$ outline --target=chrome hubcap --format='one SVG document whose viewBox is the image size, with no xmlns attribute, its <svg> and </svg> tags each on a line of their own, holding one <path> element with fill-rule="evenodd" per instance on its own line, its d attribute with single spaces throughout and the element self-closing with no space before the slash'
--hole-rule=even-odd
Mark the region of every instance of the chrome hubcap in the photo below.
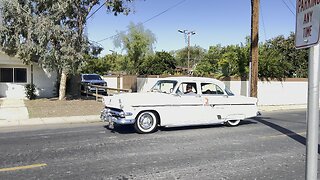
<svg viewBox="0 0 320 180">
<path fill-rule="evenodd" d="M 153 124 L 153 120 L 152 116 L 148 114 L 144 114 L 144 116 L 143 114 L 139 120 L 139 124 L 141 128 L 145 129 L 149 129 L 151 128 Z"/>
</svg>

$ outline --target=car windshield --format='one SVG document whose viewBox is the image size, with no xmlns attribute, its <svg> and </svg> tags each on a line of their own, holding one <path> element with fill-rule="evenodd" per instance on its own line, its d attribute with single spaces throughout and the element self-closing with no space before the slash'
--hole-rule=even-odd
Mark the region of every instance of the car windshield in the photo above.
<svg viewBox="0 0 320 180">
<path fill-rule="evenodd" d="M 172 92 L 175 87 L 177 83 L 177 81 L 167 80 L 160 80 L 151 88 L 151 92 L 158 92 L 170 94 Z"/>
<path fill-rule="evenodd" d="M 100 76 L 98 75 L 92 74 L 90 75 L 83 75 L 83 79 L 86 80 L 102 80 Z"/>
</svg>

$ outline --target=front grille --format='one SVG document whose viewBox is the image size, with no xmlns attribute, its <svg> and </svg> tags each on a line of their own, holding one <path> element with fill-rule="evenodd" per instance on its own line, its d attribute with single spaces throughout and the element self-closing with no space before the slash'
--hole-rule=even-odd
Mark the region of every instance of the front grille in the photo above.
<svg viewBox="0 0 320 180">
<path fill-rule="evenodd" d="M 115 108 L 105 107 L 108 109 L 108 113 L 113 117 L 122 117 L 121 114 L 122 112 L 123 114 L 123 111 L 119 109 Z"/>
</svg>

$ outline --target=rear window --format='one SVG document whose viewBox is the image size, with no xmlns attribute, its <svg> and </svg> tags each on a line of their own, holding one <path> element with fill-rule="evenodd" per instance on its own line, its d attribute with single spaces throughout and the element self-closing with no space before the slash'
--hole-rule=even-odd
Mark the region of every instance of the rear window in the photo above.
<svg viewBox="0 0 320 180">
<path fill-rule="evenodd" d="M 201 90 L 202 94 L 211 95 L 223 95 L 224 93 L 222 89 L 217 85 L 212 83 L 201 83 Z"/>
</svg>

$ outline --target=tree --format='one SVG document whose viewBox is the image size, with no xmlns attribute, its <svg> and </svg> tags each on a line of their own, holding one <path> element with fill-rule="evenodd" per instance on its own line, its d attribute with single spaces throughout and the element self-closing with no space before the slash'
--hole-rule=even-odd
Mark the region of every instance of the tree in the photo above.
<svg viewBox="0 0 320 180">
<path fill-rule="evenodd" d="M 68 74 L 76 72 L 84 60 L 84 55 L 96 52 L 99 52 L 95 46 L 89 43 L 88 39 L 83 32 L 86 22 L 87 17 L 93 7 L 99 4 L 99 0 L 76 0 L 72 1 L 58 0 L 50 0 L 46 1 L 40 0 L 2 0 L 1 9 L 2 25 L 0 29 L 0 37 L 1 49 L 7 54 L 13 56 L 17 55 L 23 62 L 27 64 L 32 62 L 36 62 L 53 70 L 57 70 L 61 76 L 60 80 L 59 97 L 60 100 L 65 98 L 66 82 Z M 108 11 L 112 12 L 116 15 L 119 13 L 127 13 L 131 10 L 125 3 L 134 1 L 132 0 L 107 0 L 105 4 Z"/>
<path fill-rule="evenodd" d="M 294 45 L 294 41 L 295 37 L 294 33 L 292 33 L 286 38 L 282 35 L 276 37 L 271 39 L 260 45 L 260 49 L 259 50 L 260 54 L 259 67 L 259 79 L 275 79 L 282 80 L 288 77 L 307 77 L 308 67 L 308 49 L 303 49 L 297 50 Z"/>
<path fill-rule="evenodd" d="M 282 61 L 287 62 L 291 64 L 290 69 L 287 69 L 287 72 L 286 77 L 307 77 L 308 69 L 308 49 L 301 49 L 297 50 L 294 43 L 295 41 L 295 37 L 294 33 L 292 33 L 286 38 L 281 35 L 267 41 L 265 44 L 268 48 L 269 51 L 276 51 L 279 55 L 280 53 Z"/>
<path fill-rule="evenodd" d="M 196 67 L 194 71 L 194 75 L 197 76 L 207 76 L 214 75 L 216 71 L 215 66 L 213 64 L 212 65 L 208 59 L 204 59 L 206 60 L 201 61 Z"/>
<path fill-rule="evenodd" d="M 204 54 L 203 58 L 197 65 L 194 71 L 194 75 L 199 76 L 215 76 L 220 73 L 219 69 L 218 64 L 219 59 L 221 58 L 222 48 L 220 44 L 214 46 L 210 46 L 208 52 Z"/>
<path fill-rule="evenodd" d="M 190 52 L 190 67 L 192 67 L 194 66 L 202 60 L 205 54 L 205 49 L 199 46 L 191 46 L 189 50 Z M 177 65 L 180 66 L 187 67 L 188 59 L 188 49 L 186 46 L 185 48 L 178 50 L 174 53 L 176 54 L 175 56 L 177 61 Z"/>
<path fill-rule="evenodd" d="M 208 53 L 204 55 L 203 59 L 196 67 L 194 74 L 198 76 L 208 75 L 212 75 L 217 78 L 235 76 L 241 77 L 242 79 L 246 79 L 248 70 L 247 65 L 248 67 L 248 54 L 249 52 L 247 46 L 231 45 L 224 47 L 220 45 L 210 46 Z"/>
<path fill-rule="evenodd" d="M 268 80 L 273 79 L 283 80 L 284 78 L 288 77 L 289 71 L 290 68 L 291 70 L 291 65 L 288 61 L 284 60 L 284 56 L 280 53 L 278 51 L 274 51 L 274 49 L 270 49 L 270 48 L 267 44 L 263 44 L 260 48 L 261 49 L 259 61 L 259 73 L 258 75 L 260 79 L 264 79 Z"/>
<path fill-rule="evenodd" d="M 176 65 L 176 62 L 173 56 L 170 54 L 164 51 L 160 52 L 156 52 L 155 55 L 149 55 L 143 63 L 141 67 L 141 73 L 144 74 L 158 75 L 163 74 L 173 74 L 175 70 Z"/>
<path fill-rule="evenodd" d="M 115 72 L 119 72 L 124 70 L 122 69 L 126 69 L 126 64 L 124 61 L 124 56 L 120 55 L 122 54 L 113 53 L 112 54 L 108 54 L 103 57 L 93 57 L 88 56 L 86 57 L 86 61 L 87 62 L 83 63 L 81 70 L 82 73 L 92 73 L 101 74 L 101 75 L 110 73 Z"/>
<path fill-rule="evenodd" d="M 83 73 L 92 73 L 101 74 L 99 75 L 107 74 L 109 70 L 110 71 L 112 64 L 111 66 L 110 60 L 109 62 L 107 58 L 87 58 L 87 59 L 81 71 Z"/>
<path fill-rule="evenodd" d="M 221 57 L 222 49 L 222 47 L 219 43 L 218 45 L 212 46 L 210 46 L 208 52 L 204 54 L 203 60 L 200 61 L 197 65 L 194 72 L 194 75 L 199 76 L 214 76 L 218 74 L 220 72 L 218 66 L 218 62 Z"/>
<path fill-rule="evenodd" d="M 142 24 L 139 24 L 135 25 L 134 23 L 130 23 L 128 27 L 128 33 L 122 32 L 114 39 L 114 43 L 116 47 L 120 47 L 121 48 L 127 52 L 127 59 L 124 60 L 127 62 L 128 67 L 126 67 L 126 69 L 129 73 L 136 74 L 140 74 L 140 72 L 141 68 L 139 68 L 142 64 L 147 53 L 151 53 L 153 51 L 152 47 L 155 42 L 156 41 L 155 36 L 150 30 L 145 30 Z"/>
</svg>

